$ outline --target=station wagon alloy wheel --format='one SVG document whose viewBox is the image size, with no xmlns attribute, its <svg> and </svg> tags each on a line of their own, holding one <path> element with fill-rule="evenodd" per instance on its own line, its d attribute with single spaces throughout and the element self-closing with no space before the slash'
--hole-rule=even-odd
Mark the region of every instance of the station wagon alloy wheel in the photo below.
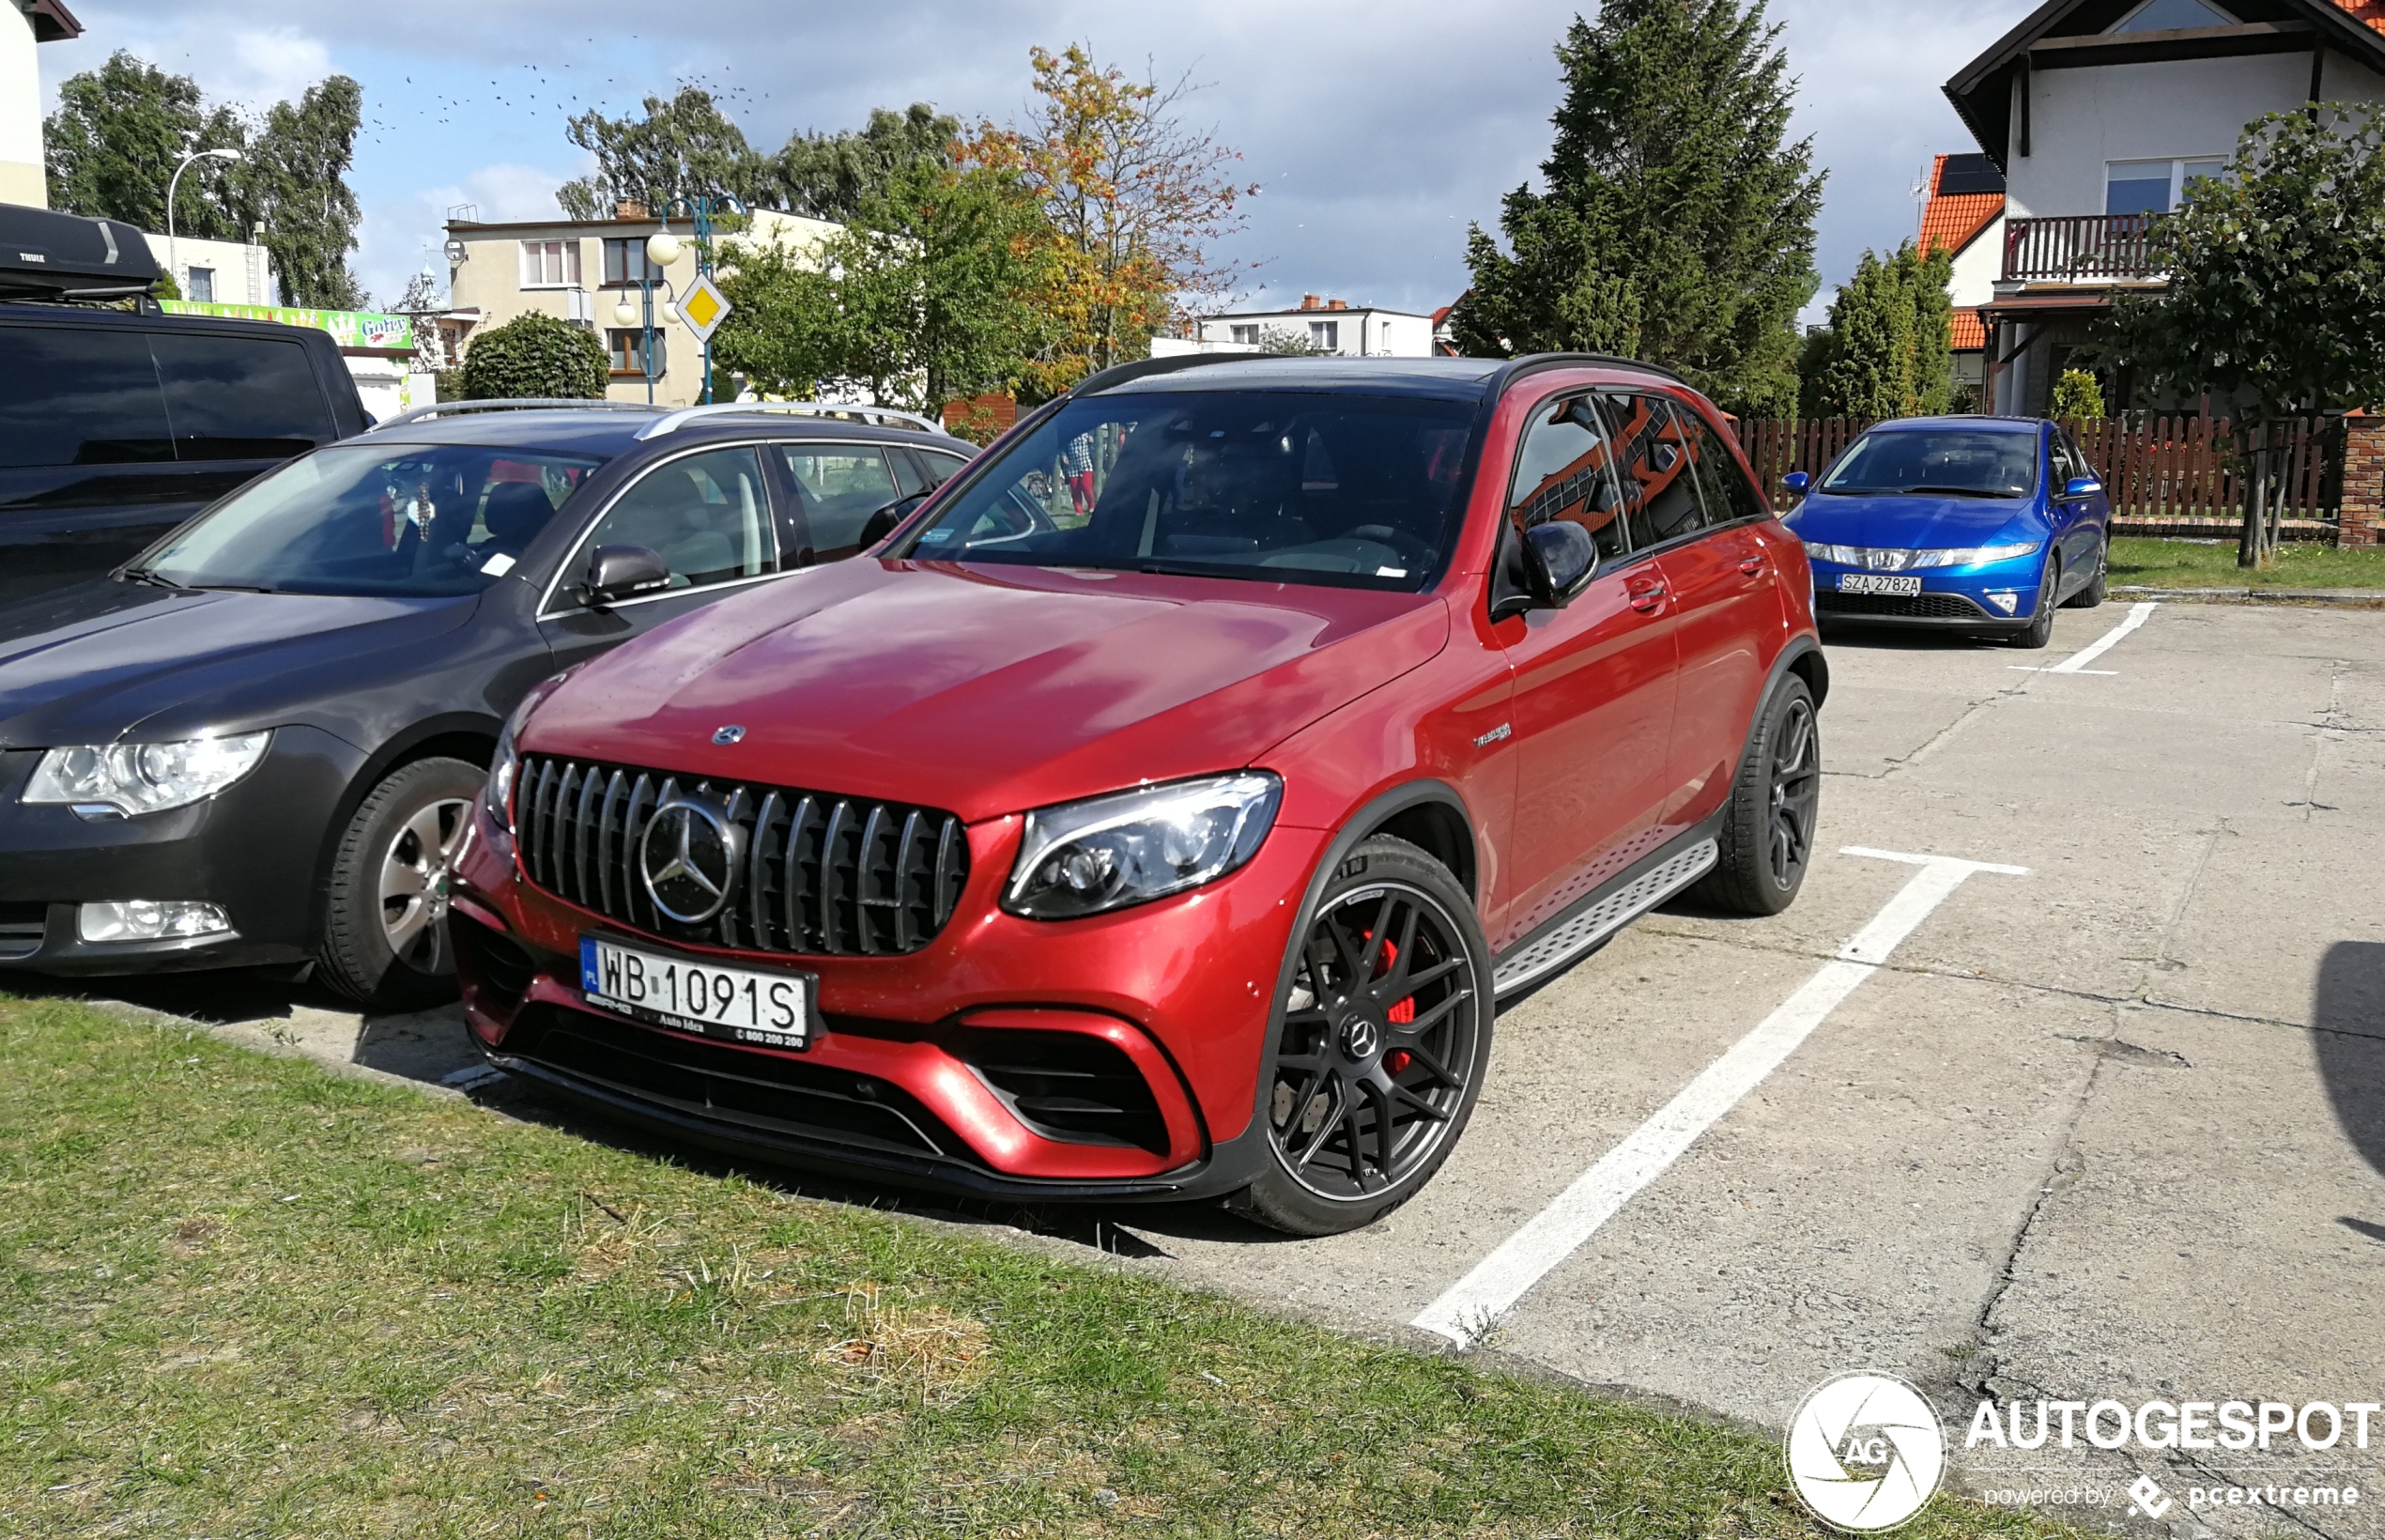
<svg viewBox="0 0 2385 1540">
<path fill-rule="evenodd" d="M 443 799 L 423 807 L 402 825 L 383 855 L 378 893 L 389 946 L 396 960 L 421 975 L 442 976 L 454 972 L 444 922 L 449 905 L 449 862 L 470 817 L 471 804 L 468 799 Z"/>
<path fill-rule="evenodd" d="M 1286 1172 L 1307 1192 L 1336 1202 L 1388 1196 L 1438 1155 L 1465 1103 L 1477 1061 L 1476 1002 L 1484 985 L 1453 916 L 1423 888 L 1385 881 L 1340 894 L 1309 926 L 1287 1000 L 1269 1109 L 1270 1137 Z"/>
</svg>

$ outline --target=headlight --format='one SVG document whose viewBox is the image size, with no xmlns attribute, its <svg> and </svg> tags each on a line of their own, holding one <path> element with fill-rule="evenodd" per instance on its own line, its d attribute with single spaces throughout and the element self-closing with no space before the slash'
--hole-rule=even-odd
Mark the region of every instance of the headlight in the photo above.
<svg viewBox="0 0 2385 1540">
<path fill-rule="evenodd" d="M 67 805 L 126 816 L 161 811 L 192 804 L 220 793 L 254 768 L 266 752 L 271 734 L 269 731 L 233 736 L 199 738 L 177 742 L 54 747 L 44 754 L 23 794 L 23 803 L 37 805 Z"/>
<path fill-rule="evenodd" d="M 1061 919 L 1097 914 L 1172 895 L 1206 884 L 1249 861 L 1269 831 L 1281 800 L 1282 781 L 1272 773 L 1250 771 L 1216 778 L 1151 786 L 1031 812 L 1003 906 L 1014 914 L 1039 919 Z"/>
<path fill-rule="evenodd" d="M 1977 547 L 1921 549 L 1898 547 L 1873 548 L 1805 542 L 1810 559 L 1878 572 L 1896 572 L 1983 564 L 2028 555 L 2040 548 L 2040 542 L 2027 542 Z"/>
<path fill-rule="evenodd" d="M 1962 566 L 1990 563 L 2030 555 L 2040 549 L 2040 543 L 2035 540 L 1978 547 L 1948 549 L 1924 553 L 1937 559 L 1926 564 L 1939 566 Z"/>
</svg>

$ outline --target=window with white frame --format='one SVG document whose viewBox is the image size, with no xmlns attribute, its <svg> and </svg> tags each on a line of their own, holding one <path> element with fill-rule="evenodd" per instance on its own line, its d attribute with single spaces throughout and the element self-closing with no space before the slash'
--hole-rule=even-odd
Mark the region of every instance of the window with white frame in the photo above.
<svg viewBox="0 0 2385 1540">
<path fill-rule="evenodd" d="M 2115 161 L 2107 163 L 2106 215 L 2159 214 L 2173 211 L 2182 200 L 2189 186 L 2198 178 L 2222 177 L 2228 162 L 2221 156 L 2157 160 Z"/>
<path fill-rule="evenodd" d="M 1256 323 L 1249 324 L 1233 324 L 1230 329 L 1232 342 L 1237 345 L 1258 346 L 1261 341 L 1261 328 Z"/>
<path fill-rule="evenodd" d="M 581 281 L 581 264 L 579 243 L 576 240 L 525 240 L 520 243 L 521 285 L 524 289 L 577 286 Z"/>
<path fill-rule="evenodd" d="M 211 302 L 215 300 L 215 270 L 209 268 L 192 267 L 188 270 L 189 281 L 188 298 L 195 301 Z"/>
<path fill-rule="evenodd" d="M 1311 321 L 1309 325 L 1310 344 L 1312 347 L 1328 352 L 1339 352 L 1338 321 Z"/>
</svg>

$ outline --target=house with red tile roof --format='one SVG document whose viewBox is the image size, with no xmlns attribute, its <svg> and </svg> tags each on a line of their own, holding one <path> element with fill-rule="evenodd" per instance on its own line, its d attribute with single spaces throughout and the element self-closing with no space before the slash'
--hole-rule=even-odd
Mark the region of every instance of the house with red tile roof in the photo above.
<svg viewBox="0 0 2385 1540">
<path fill-rule="evenodd" d="M 1944 89 L 2004 184 L 1991 298 L 1977 307 L 1989 408 L 2029 415 L 2044 411 L 2054 381 L 2116 293 L 2165 285 L 2146 253 L 2151 225 L 2176 208 L 2192 180 L 2222 173 L 2248 122 L 2314 101 L 2385 100 L 2385 0 L 2048 0 L 1948 82 Z M 2107 393 L 2129 399 L 2133 381 L 2107 381 Z M 1956 227 L 1967 218 L 1950 204 L 1943 216 Z"/>
<path fill-rule="evenodd" d="M 1979 312 L 1995 299 L 1994 285 L 2000 273 L 2005 197 L 2004 174 L 1987 155 L 1976 153 L 1935 156 L 1920 221 L 1919 244 L 1925 254 L 1942 251 L 1951 254 L 1952 269 L 1947 287 L 1953 309 L 1952 344 L 1956 382 L 1977 403 L 1984 399 L 1986 331 Z"/>
</svg>

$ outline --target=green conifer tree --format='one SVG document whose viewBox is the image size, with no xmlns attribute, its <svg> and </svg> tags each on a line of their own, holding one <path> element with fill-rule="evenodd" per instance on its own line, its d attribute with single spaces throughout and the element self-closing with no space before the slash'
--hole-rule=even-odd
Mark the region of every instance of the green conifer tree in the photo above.
<svg viewBox="0 0 2385 1540">
<path fill-rule="evenodd" d="M 1761 0 L 1606 0 L 1593 22 L 1577 17 L 1557 51 L 1566 85 L 1541 192 L 1520 187 L 1503 200 L 1500 225 L 1508 248 L 1476 225 L 1468 238 L 1472 287 L 1451 319 L 1467 352 L 1495 356 L 1569 349 L 1618 352 L 1677 367 L 1731 411 L 1789 416 L 1797 403 L 1795 315 L 1815 292 L 1814 233 L 1823 177 L 1812 168 L 1811 140 L 1787 142 L 1794 85 Z"/>
</svg>

